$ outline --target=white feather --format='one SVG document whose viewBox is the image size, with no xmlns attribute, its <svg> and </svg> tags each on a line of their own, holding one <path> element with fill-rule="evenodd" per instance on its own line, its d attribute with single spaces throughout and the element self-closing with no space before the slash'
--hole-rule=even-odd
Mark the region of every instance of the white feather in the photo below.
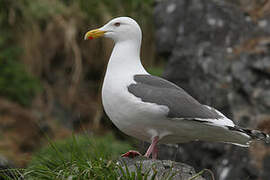
<svg viewBox="0 0 270 180">
<path fill-rule="evenodd" d="M 173 119 L 167 117 L 168 112 L 169 110 L 167 106 L 159 105 L 152 103 L 147 103 L 129 93 L 127 87 L 132 83 L 134 83 L 133 76 L 136 74 L 148 74 L 141 63 L 140 56 L 141 36 L 142 36 L 140 28 L 136 22 L 130 18 L 118 18 L 114 19 L 102 27 L 101 30 L 108 31 L 104 36 L 111 38 L 115 41 L 115 45 L 109 61 L 102 89 L 102 100 L 104 108 L 107 114 L 112 121 L 120 130 L 129 135 L 145 141 L 151 142 L 153 136 L 160 136 L 160 143 L 180 143 L 199 140 L 225 142 L 244 145 L 247 143 L 248 139 L 249 138 L 240 133 L 230 131 L 226 126 L 234 126 L 233 122 L 218 111 L 214 109 L 219 115 L 223 117 L 219 119 L 203 119 L 197 118 L 197 120 L 209 121 L 209 124 L 179 118 Z M 114 23 L 120 21 L 124 26 L 114 27 Z M 208 108 L 213 109 L 212 107 L 207 106 Z"/>
</svg>

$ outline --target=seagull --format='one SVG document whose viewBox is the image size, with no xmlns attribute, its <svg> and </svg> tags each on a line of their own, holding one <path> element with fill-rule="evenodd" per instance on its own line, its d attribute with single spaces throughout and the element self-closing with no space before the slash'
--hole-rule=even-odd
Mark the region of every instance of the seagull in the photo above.
<svg viewBox="0 0 270 180">
<path fill-rule="evenodd" d="M 180 87 L 169 81 L 159 77 L 149 74 L 142 65 L 140 58 L 140 53 L 142 38 L 142 32 L 140 27 L 136 21 L 129 17 L 119 17 L 113 19 L 100 28 L 89 31 L 85 34 L 84 39 L 93 39 L 101 37 L 111 38 L 115 44 L 108 63 L 102 89 L 102 101 L 105 112 L 117 128 L 126 134 L 151 144 L 145 154 L 146 158 L 152 156 L 153 160 L 157 158 L 158 152 L 157 144 L 168 144 L 185 143 L 195 141 L 223 142 L 241 146 L 248 147 L 251 141 L 256 140 L 270 141 L 269 135 L 257 130 L 253 130 L 242 128 L 234 124 L 233 121 L 214 108 L 200 103 Z M 138 151 L 129 151 L 122 156 L 135 156 L 140 155 Z"/>
</svg>

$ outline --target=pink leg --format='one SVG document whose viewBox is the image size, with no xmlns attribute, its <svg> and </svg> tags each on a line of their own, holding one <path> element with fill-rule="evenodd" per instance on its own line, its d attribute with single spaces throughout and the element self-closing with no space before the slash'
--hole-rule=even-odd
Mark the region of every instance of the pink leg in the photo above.
<svg viewBox="0 0 270 180">
<path fill-rule="evenodd" d="M 158 147 L 156 145 L 155 148 L 153 150 L 152 155 L 152 159 L 157 159 L 158 151 Z"/>
<path fill-rule="evenodd" d="M 152 153 L 153 152 L 152 158 L 156 158 L 157 154 L 157 150 L 158 151 L 156 147 L 156 146 L 158 142 L 159 138 L 160 137 L 156 136 L 152 139 L 152 142 L 147 151 L 145 155 L 147 157 L 149 157 Z"/>
</svg>

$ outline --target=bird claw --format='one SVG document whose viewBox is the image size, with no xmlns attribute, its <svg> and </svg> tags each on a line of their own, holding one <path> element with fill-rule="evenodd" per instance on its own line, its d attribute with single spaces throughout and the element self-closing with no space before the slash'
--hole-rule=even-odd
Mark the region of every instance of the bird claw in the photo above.
<svg viewBox="0 0 270 180">
<path fill-rule="evenodd" d="M 143 156 L 137 151 L 131 150 L 121 155 L 121 157 L 135 158 L 137 156 Z"/>
</svg>

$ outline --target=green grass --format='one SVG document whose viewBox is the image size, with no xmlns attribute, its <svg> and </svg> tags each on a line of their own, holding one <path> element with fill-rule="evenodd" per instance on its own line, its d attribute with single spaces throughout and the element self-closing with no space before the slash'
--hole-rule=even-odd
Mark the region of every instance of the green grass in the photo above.
<svg viewBox="0 0 270 180">
<path fill-rule="evenodd" d="M 138 180 L 155 179 L 157 172 L 150 176 L 150 169 L 146 172 L 142 172 L 142 168 L 140 165 L 136 166 L 136 172 L 131 171 L 125 166 L 121 166 L 117 161 L 120 155 L 131 149 L 131 146 L 127 143 L 116 140 L 113 135 L 109 134 L 102 137 L 82 135 L 77 135 L 65 140 L 53 142 L 49 142 L 48 146 L 42 149 L 34 155 L 29 165 L 26 169 L 9 169 L 0 171 L 0 176 L 7 180 L 15 179 L 34 180 L 55 180 L 53 179 L 62 180 L 87 180 L 91 179 L 102 180 L 112 180 L 116 179 L 123 180 Z M 173 177 L 165 177 L 165 180 L 170 179 Z"/>
<path fill-rule="evenodd" d="M 118 141 L 110 134 L 103 137 L 80 135 L 75 135 L 70 139 L 54 142 L 50 142 L 48 146 L 40 150 L 33 158 L 27 169 L 11 169 L 0 174 L 6 179 L 20 179 L 20 178 L 32 180 L 40 179 L 41 180 L 64 179 L 80 180 L 87 179 L 117 179 L 119 174 L 116 170 L 116 166 L 114 161 L 119 155 L 129 150 L 132 147 L 127 143 Z"/>
<path fill-rule="evenodd" d="M 154 163 L 149 169 L 143 170 L 142 168 L 142 164 L 137 164 L 135 171 L 130 171 L 123 160 L 120 164 L 117 160 L 119 156 L 132 148 L 128 143 L 116 140 L 112 134 L 109 134 L 102 137 L 82 135 L 75 135 L 68 139 L 54 142 L 49 141 L 49 145 L 43 148 L 33 156 L 32 160 L 27 168 L 23 169 L 14 169 L 0 170 L 0 176 L 6 180 L 74 180 L 87 180 L 91 179 L 102 180 L 115 180 L 113 179 L 122 180 L 154 180 L 158 174 Z M 173 178 L 175 174 L 165 173 L 163 175 L 165 180 L 169 180 Z M 203 170 L 189 179 L 192 180 L 203 174 L 207 170 Z M 151 169 L 153 173 L 150 173 Z"/>
</svg>

